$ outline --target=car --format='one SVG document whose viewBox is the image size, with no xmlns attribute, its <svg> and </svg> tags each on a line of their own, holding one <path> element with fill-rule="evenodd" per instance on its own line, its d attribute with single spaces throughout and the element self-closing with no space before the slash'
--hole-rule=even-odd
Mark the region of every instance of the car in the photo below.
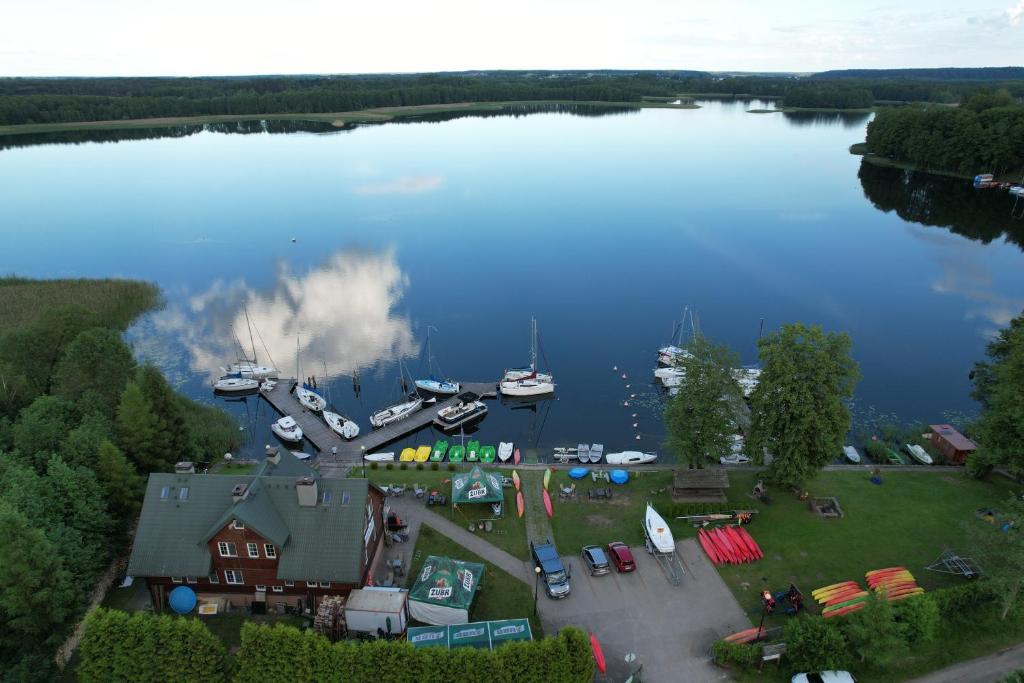
<svg viewBox="0 0 1024 683">
<path fill-rule="evenodd" d="M 800 673 L 793 676 L 790 683 L 855 683 L 856 679 L 849 672 L 843 671 L 825 671 L 814 673 Z"/>
<path fill-rule="evenodd" d="M 554 546 L 548 538 L 542 543 L 530 542 L 531 554 L 537 570 L 539 578 L 543 578 L 546 594 L 553 599 L 561 599 L 569 596 L 571 589 L 570 585 L 571 569 L 566 568 Z"/>
<path fill-rule="evenodd" d="M 634 558 L 628 546 L 622 542 L 616 541 L 608 544 L 606 548 L 607 553 L 619 573 L 626 573 L 635 571 L 636 567 Z"/>
<path fill-rule="evenodd" d="M 604 552 L 601 547 L 594 545 L 587 545 L 582 548 L 581 555 L 584 565 L 588 570 L 592 576 L 607 574 L 611 571 L 608 560 Z"/>
</svg>

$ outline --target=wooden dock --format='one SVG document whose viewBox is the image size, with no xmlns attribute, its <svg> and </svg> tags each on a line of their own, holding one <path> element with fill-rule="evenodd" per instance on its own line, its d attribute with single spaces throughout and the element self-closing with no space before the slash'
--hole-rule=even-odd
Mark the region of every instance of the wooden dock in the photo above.
<svg viewBox="0 0 1024 683">
<path fill-rule="evenodd" d="M 431 404 L 425 404 L 423 408 L 404 419 L 380 429 L 373 429 L 369 423 L 360 424 L 360 436 L 348 442 L 331 430 L 322 417 L 303 408 L 293 391 L 296 379 L 280 379 L 271 391 L 260 391 L 261 396 L 281 415 L 290 415 L 302 429 L 306 440 L 319 452 L 321 460 L 349 463 L 361 463 L 364 454 L 374 452 L 383 446 L 430 425 L 440 409 L 453 405 L 458 401 L 457 395 Z M 497 394 L 496 383 L 462 382 L 459 394 L 469 391 L 483 398 L 495 398 Z"/>
</svg>

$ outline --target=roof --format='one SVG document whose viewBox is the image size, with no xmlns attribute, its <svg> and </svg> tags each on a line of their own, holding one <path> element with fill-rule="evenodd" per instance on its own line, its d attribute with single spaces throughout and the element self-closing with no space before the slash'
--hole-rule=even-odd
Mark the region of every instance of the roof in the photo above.
<svg viewBox="0 0 1024 683">
<path fill-rule="evenodd" d="M 235 518 L 279 548 L 278 578 L 283 580 L 357 583 L 361 581 L 368 482 L 364 479 L 317 478 L 318 500 L 316 506 L 300 507 L 295 489 L 294 458 L 284 456 L 278 465 L 262 463 L 254 474 L 238 475 L 155 473 L 150 476 L 127 572 L 134 576 L 205 576 L 210 572 L 211 562 L 208 541 Z M 232 493 L 238 483 L 246 485 L 248 495 L 235 502 Z M 324 504 L 324 492 L 329 492 L 329 504 Z M 188 491 L 185 500 L 179 496 L 186 487 Z M 161 494 L 166 486 L 168 494 L 165 499 Z M 307 477 L 310 469 L 302 465 Z"/>
<path fill-rule="evenodd" d="M 402 610 L 407 601 L 408 595 L 407 590 L 398 590 L 375 588 L 358 589 L 351 591 L 346 599 L 345 610 L 394 613 Z"/>
<path fill-rule="evenodd" d="M 959 451 L 975 450 L 977 448 L 976 444 L 958 431 L 950 425 L 946 424 L 939 424 L 937 425 L 929 425 L 930 429 L 941 437 Z"/>
<path fill-rule="evenodd" d="M 452 497 L 453 503 L 485 503 L 502 502 L 504 498 L 500 475 L 495 472 L 485 472 L 478 466 L 474 466 L 469 472 L 455 475 L 452 479 Z"/>
<path fill-rule="evenodd" d="M 719 467 L 697 469 L 675 469 L 673 480 L 673 487 L 678 488 L 726 488 L 730 487 L 727 470 Z"/>
</svg>

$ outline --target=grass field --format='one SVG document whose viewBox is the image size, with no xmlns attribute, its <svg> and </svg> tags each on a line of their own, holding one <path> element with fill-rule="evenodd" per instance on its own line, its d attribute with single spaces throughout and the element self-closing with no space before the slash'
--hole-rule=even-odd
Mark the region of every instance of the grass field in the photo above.
<svg viewBox="0 0 1024 683">
<path fill-rule="evenodd" d="M 464 505 L 455 510 L 451 505 L 451 478 L 456 472 L 447 471 L 444 464 L 439 471 L 407 469 L 401 470 L 397 468 L 393 470 L 380 469 L 376 470 L 366 469 L 366 475 L 370 480 L 382 486 L 391 484 L 411 486 L 417 482 L 431 490 L 436 490 L 449 498 L 449 504 L 445 506 L 433 506 L 431 510 L 457 524 L 464 527 L 470 523 L 485 519 L 493 519 L 493 513 L 488 505 Z M 500 520 L 494 522 L 495 531 L 481 537 L 515 557 L 525 560 L 529 558 L 529 551 L 524 521 L 515 514 L 516 507 L 515 490 L 507 487 L 504 491 L 505 498 L 503 516 Z M 352 476 L 363 476 L 361 467 L 352 471 Z M 469 468 L 463 465 L 458 471 L 468 471 Z M 413 495 L 410 489 L 405 495 L 409 497 Z"/>
<path fill-rule="evenodd" d="M 484 563 L 485 574 L 469 614 L 470 621 L 498 620 L 512 618 L 529 618 L 535 640 L 544 635 L 540 621 L 534 614 L 534 595 L 531 587 L 489 563 L 433 529 L 423 525 L 414 552 L 412 567 L 419 568 L 428 555 L 446 556 L 467 561 Z M 415 574 L 410 573 L 408 579 L 410 586 Z"/>
<path fill-rule="evenodd" d="M 0 278 L 0 329 L 9 329 L 30 324 L 44 311 L 72 304 L 80 306 L 95 313 L 101 325 L 124 330 L 139 315 L 159 305 L 161 296 L 156 286 L 146 282 L 112 279 L 75 279 L 37 280 L 15 277 Z"/>
</svg>

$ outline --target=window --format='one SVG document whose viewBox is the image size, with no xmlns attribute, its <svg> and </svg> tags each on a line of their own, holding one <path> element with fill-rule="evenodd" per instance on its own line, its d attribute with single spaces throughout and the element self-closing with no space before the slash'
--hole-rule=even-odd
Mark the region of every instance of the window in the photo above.
<svg viewBox="0 0 1024 683">
<path fill-rule="evenodd" d="M 258 544 L 251 542 L 247 544 L 247 549 L 249 558 L 257 559 L 260 557 L 259 552 Z"/>
<path fill-rule="evenodd" d="M 182 579 L 181 577 L 177 577 L 171 576 L 173 577 L 170 577 L 172 582 L 175 583 L 182 583 Z"/>
<path fill-rule="evenodd" d="M 218 543 L 219 554 L 223 557 L 237 557 L 237 552 L 235 544 L 231 542 L 222 542 L 224 541 Z"/>
<path fill-rule="evenodd" d="M 236 585 L 243 584 L 243 575 L 241 571 L 237 570 L 225 570 L 225 579 L 226 583 Z"/>
<path fill-rule="evenodd" d="M 295 585 L 294 582 L 295 581 L 287 580 L 285 582 L 285 586 L 289 587 L 293 587 Z"/>
<path fill-rule="evenodd" d="M 179 490 L 178 498 L 180 501 L 184 501 L 188 500 L 189 492 L 189 487 L 181 487 Z"/>
<path fill-rule="evenodd" d="M 165 486 L 161 488 L 160 500 L 167 500 L 170 495 L 170 486 Z"/>
<path fill-rule="evenodd" d="M 307 581 L 306 584 L 307 587 L 315 587 L 317 586 L 317 582 L 313 581 Z"/>
<path fill-rule="evenodd" d="M 231 528 L 233 529 L 240 530 L 244 530 L 245 528 L 244 524 L 243 524 L 236 519 L 232 521 Z"/>
<path fill-rule="evenodd" d="M 322 588 L 328 588 L 332 587 L 330 582 L 325 582 L 321 581 L 318 585 Z"/>
<path fill-rule="evenodd" d="M 330 505 L 333 499 L 333 493 L 325 489 L 322 494 L 322 504 L 326 506 Z"/>
<path fill-rule="evenodd" d="M 273 586 L 272 587 L 272 591 L 276 593 L 282 593 L 284 589 L 283 586 L 277 585 Z"/>
<path fill-rule="evenodd" d="M 264 548 L 266 557 L 270 559 L 273 559 L 277 557 L 276 551 L 276 547 L 272 544 L 264 544 Z"/>
<path fill-rule="evenodd" d="M 254 588 L 258 591 L 266 591 L 266 585 L 261 584 L 257 584 Z"/>
<path fill-rule="evenodd" d="M 343 491 L 342 494 L 341 504 L 343 505 L 347 505 L 349 503 L 350 499 L 350 492 L 348 491 Z"/>
<path fill-rule="evenodd" d="M 196 584 L 197 582 L 197 578 L 195 577 L 186 577 L 186 582 L 190 584 Z"/>
<path fill-rule="evenodd" d="M 217 573 L 211 573 L 208 577 L 209 583 L 212 584 L 218 584 L 220 583 L 219 576 Z"/>
</svg>

